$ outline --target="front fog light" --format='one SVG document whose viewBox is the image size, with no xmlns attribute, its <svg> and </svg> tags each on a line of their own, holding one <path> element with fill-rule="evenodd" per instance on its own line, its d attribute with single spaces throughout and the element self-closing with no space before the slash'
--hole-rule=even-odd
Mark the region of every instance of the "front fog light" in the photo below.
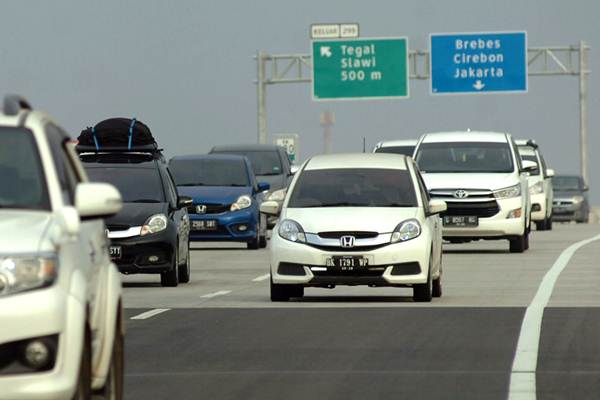
<svg viewBox="0 0 600 400">
<path fill-rule="evenodd" d="M 49 363 L 51 359 L 51 351 L 47 345 L 47 344 L 40 340 L 35 340 L 28 343 L 25 348 L 24 355 L 24 360 L 27 365 L 28 366 L 34 369 L 42 369 L 46 367 Z"/>
<path fill-rule="evenodd" d="M 519 208 L 509 212 L 506 218 L 508 219 L 519 218 L 522 216 L 522 210 L 523 209 Z"/>
</svg>

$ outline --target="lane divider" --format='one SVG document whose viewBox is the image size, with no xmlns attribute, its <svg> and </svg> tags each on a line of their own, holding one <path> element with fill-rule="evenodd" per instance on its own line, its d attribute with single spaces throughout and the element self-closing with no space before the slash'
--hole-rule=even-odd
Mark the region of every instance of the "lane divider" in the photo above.
<svg viewBox="0 0 600 400">
<path fill-rule="evenodd" d="M 269 279 L 270 275 L 271 274 L 266 274 L 259 276 L 251 280 L 254 282 L 258 282 L 263 281 Z"/>
<path fill-rule="evenodd" d="M 212 298 L 224 295 L 226 295 L 232 292 L 233 291 L 227 290 L 223 290 L 225 291 L 220 291 L 213 293 L 208 294 L 200 296 L 202 298 Z"/>
<path fill-rule="evenodd" d="M 536 374 L 541 328 L 544 310 L 550 300 L 554 287 L 561 272 L 565 269 L 575 252 L 585 245 L 600 239 L 600 234 L 591 238 L 573 244 L 564 250 L 557 259 L 549 271 L 547 271 L 531 303 L 527 308 L 522 324 L 511 372 L 508 400 L 536 400 Z"/>
<path fill-rule="evenodd" d="M 152 317 L 170 310 L 171 309 L 164 309 L 158 308 L 160 309 L 153 309 L 134 316 L 129 319 L 134 320 L 143 320 L 148 319 Z"/>
</svg>

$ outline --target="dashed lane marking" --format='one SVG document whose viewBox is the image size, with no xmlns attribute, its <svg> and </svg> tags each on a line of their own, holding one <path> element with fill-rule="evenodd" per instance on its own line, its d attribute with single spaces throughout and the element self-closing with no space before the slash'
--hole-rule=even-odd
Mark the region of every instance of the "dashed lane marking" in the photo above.
<svg viewBox="0 0 600 400">
<path fill-rule="evenodd" d="M 266 280 L 270 277 L 270 274 L 266 274 L 259 276 L 251 280 L 254 282 L 260 282 Z"/>
<path fill-rule="evenodd" d="M 200 296 L 202 298 L 212 298 L 224 295 L 226 295 L 232 292 L 233 291 L 227 290 L 223 290 L 225 291 L 220 291 L 204 295 Z"/>
<path fill-rule="evenodd" d="M 170 310 L 171 309 L 165 309 L 159 308 L 157 309 L 153 309 L 134 316 L 129 319 L 134 320 L 143 320 L 148 319 L 152 317 Z"/>
</svg>

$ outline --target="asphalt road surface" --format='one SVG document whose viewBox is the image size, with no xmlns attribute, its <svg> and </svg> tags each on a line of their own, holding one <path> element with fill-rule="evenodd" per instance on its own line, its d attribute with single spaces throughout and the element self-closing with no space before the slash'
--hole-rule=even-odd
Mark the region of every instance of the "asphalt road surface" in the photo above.
<svg viewBox="0 0 600 400">
<path fill-rule="evenodd" d="M 126 348 L 126 399 L 409 399 L 600 399 L 600 240 L 589 242 L 565 259 L 569 245 L 600 235 L 600 225 L 556 225 L 552 232 L 532 232 L 530 250 L 523 254 L 509 254 L 507 241 L 478 242 L 462 245 L 444 245 L 443 297 L 430 303 L 412 303 L 412 289 L 343 287 L 332 289 L 307 289 L 305 298 L 287 303 L 270 303 L 267 250 L 252 251 L 235 244 L 195 244 L 192 254 L 192 282 L 175 288 L 161 288 L 158 276 L 124 276 L 127 325 Z M 537 349 L 533 354 L 524 354 L 534 361 L 533 370 L 524 371 L 533 381 L 531 388 L 508 394 L 520 372 L 513 364 L 517 350 L 532 332 L 523 322 L 527 310 L 529 319 L 539 311 L 541 332 L 534 336 Z M 546 308 L 534 306 L 547 283 L 544 277 L 555 271 L 561 257 L 567 262 L 551 290 Z"/>
</svg>

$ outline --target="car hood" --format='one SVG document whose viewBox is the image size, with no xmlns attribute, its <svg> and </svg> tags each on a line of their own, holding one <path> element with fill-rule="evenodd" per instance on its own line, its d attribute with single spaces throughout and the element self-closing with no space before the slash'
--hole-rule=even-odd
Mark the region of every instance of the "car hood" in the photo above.
<svg viewBox="0 0 600 400">
<path fill-rule="evenodd" d="M 515 178 L 514 173 L 421 173 L 426 184 L 428 190 L 437 189 L 478 189 L 495 190 L 505 188 L 520 183 Z"/>
<path fill-rule="evenodd" d="M 330 207 L 325 208 L 286 208 L 282 214 L 282 219 L 291 219 L 297 222 L 301 225 L 305 232 L 310 233 L 342 231 L 367 231 L 383 233 L 393 232 L 396 226 L 403 221 L 417 216 L 419 208 L 406 208 L 358 207 Z"/>
<path fill-rule="evenodd" d="M 554 190 L 554 198 L 557 199 L 557 198 L 564 199 L 570 199 L 575 196 L 584 196 L 583 192 L 577 191 L 562 191 L 555 189 Z"/>
<path fill-rule="evenodd" d="M 138 226 L 142 226 L 150 216 L 161 213 L 166 215 L 168 212 L 168 203 L 123 203 L 123 206 L 120 212 L 114 216 L 106 219 L 106 224 L 110 226 L 115 225 L 131 227 Z"/>
<path fill-rule="evenodd" d="M 269 183 L 270 187 L 269 192 L 272 192 L 276 190 L 281 189 L 287 186 L 287 178 L 283 175 L 256 175 L 256 181 L 260 183 L 261 182 Z"/>
<path fill-rule="evenodd" d="M 181 195 L 192 197 L 194 204 L 218 204 L 227 205 L 236 202 L 239 197 L 243 195 L 248 195 L 252 196 L 252 187 L 234 187 L 228 186 L 224 187 L 212 186 L 196 186 L 192 187 L 188 186 L 178 186 L 178 193 Z"/>
<path fill-rule="evenodd" d="M 53 221 L 52 214 L 48 212 L 15 210 L 0 210 L 0 254 L 33 253 L 44 250 L 52 244 L 44 242 L 48 240 L 48 233 L 49 227 Z"/>
</svg>

